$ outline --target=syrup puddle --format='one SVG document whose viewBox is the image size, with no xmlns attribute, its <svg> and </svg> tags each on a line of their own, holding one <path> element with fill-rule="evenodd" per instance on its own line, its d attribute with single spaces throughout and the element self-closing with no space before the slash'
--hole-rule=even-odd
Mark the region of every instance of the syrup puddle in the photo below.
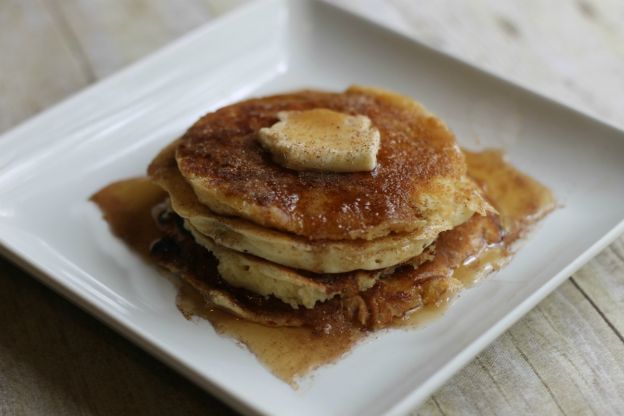
<svg viewBox="0 0 624 416">
<path fill-rule="evenodd" d="M 505 265 L 510 259 L 509 247 L 518 238 L 524 235 L 528 227 L 549 212 L 555 207 L 555 201 L 549 190 L 530 177 L 519 172 L 505 161 L 500 151 L 486 151 L 480 153 L 466 152 L 469 176 L 479 183 L 491 203 L 500 213 L 507 235 L 502 245 L 485 250 L 477 256 L 469 259 L 453 272 L 452 289 L 444 293 L 443 297 L 413 312 L 393 325 L 398 328 L 412 328 L 425 325 L 443 314 L 454 295 L 463 288 L 472 286 L 484 277 Z M 335 361 L 345 354 L 360 340 L 367 336 L 368 332 L 356 330 L 342 335 L 319 335 L 306 328 L 283 328 L 268 327 L 240 319 L 224 312 L 206 307 L 197 291 L 187 285 L 181 284 L 176 305 L 188 320 L 195 316 L 209 320 L 219 334 L 231 337 L 243 344 L 275 375 L 295 387 L 297 379 L 319 367 Z M 149 247 L 154 240 L 161 236 L 152 219 L 151 209 L 166 197 L 166 193 L 145 178 L 137 178 L 113 183 L 95 194 L 92 199 L 100 208 L 114 233 L 142 256 L 149 260 Z"/>
<path fill-rule="evenodd" d="M 358 341 L 363 338 L 362 333 L 341 334 L 334 336 L 327 336 L 316 334 L 307 328 L 268 327 L 238 318 L 219 310 L 206 307 L 199 293 L 193 288 L 183 283 L 180 289 L 177 299 L 177 306 L 188 320 L 195 316 L 209 320 L 217 332 L 223 335 L 231 337 L 244 345 L 275 375 L 296 388 L 298 378 L 325 364 L 334 362 L 348 351 Z"/>
</svg>

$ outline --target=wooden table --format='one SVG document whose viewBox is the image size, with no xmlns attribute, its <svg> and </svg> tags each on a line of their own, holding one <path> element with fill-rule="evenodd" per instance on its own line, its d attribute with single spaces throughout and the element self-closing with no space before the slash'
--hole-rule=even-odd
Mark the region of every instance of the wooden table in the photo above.
<svg viewBox="0 0 624 416">
<path fill-rule="evenodd" d="M 624 239 L 620 238 L 583 268 L 481 354 L 413 413 L 419 415 L 488 414 L 624 414 Z M 222 403 L 208 395 L 42 285 L 4 259 L 0 259 L 0 415 L 90 415 L 235 414 Z M 594 114 L 620 127 L 624 126 L 624 5 L 620 0 L 499 1 L 458 2 L 450 0 L 430 2 L 366 0 L 350 5 L 414 35 L 424 42 L 464 58 L 578 108 Z M 167 1 L 163 0 L 0 0 L 0 130 L 5 130 L 201 24 L 233 8 L 240 1 L 210 0 Z"/>
</svg>

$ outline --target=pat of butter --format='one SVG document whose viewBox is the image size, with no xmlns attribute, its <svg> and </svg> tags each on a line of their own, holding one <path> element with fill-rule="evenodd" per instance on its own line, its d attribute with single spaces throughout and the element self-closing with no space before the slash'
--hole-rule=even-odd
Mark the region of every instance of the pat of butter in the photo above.
<svg viewBox="0 0 624 416">
<path fill-rule="evenodd" d="M 347 172 L 370 171 L 374 169 L 377 163 L 377 155 L 380 145 L 380 134 L 368 117 L 361 115 L 354 116 L 326 109 L 314 109 L 302 111 L 284 111 L 278 113 L 279 121 L 270 127 L 259 129 L 259 141 L 272 155 L 275 161 L 285 167 L 296 170 L 309 170 L 329 172 Z"/>
</svg>

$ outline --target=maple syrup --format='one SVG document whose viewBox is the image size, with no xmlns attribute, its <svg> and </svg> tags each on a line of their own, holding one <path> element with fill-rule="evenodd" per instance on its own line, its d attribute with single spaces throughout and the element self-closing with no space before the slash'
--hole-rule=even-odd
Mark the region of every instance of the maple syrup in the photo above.
<svg viewBox="0 0 624 416">
<path fill-rule="evenodd" d="M 452 275 L 458 283 L 455 291 L 395 322 L 396 327 L 421 326 L 441 315 L 446 310 L 454 292 L 464 287 L 469 287 L 485 276 L 502 267 L 510 259 L 512 243 L 524 235 L 529 227 L 555 207 L 555 201 L 550 191 L 530 177 L 520 172 L 505 161 L 502 152 L 493 150 L 481 152 L 465 152 L 469 176 L 479 183 L 489 201 L 499 212 L 506 234 L 502 243 L 485 249 L 477 255 L 469 258 Z M 209 320 L 217 331 L 242 343 L 267 367 L 278 377 L 294 386 L 299 377 L 322 365 L 333 362 L 349 350 L 368 333 L 357 330 L 326 336 L 318 334 L 307 328 L 269 327 L 244 320 L 207 306 L 197 291 L 186 284 L 181 284 L 177 300 L 177 306 L 187 319 L 198 317 Z M 146 178 L 137 178 L 113 183 L 95 194 L 92 199 L 100 208 L 114 233 L 142 256 L 148 258 L 150 244 L 162 235 L 152 219 L 151 210 L 166 197 L 166 193 Z"/>
</svg>

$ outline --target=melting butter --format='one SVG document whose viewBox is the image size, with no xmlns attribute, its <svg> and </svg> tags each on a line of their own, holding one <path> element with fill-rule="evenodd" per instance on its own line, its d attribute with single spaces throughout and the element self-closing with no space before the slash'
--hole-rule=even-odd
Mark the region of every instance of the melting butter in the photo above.
<svg viewBox="0 0 624 416">
<path fill-rule="evenodd" d="M 370 119 L 363 115 L 350 115 L 326 109 L 314 109 L 302 111 L 285 111 L 278 113 L 279 121 L 269 128 L 262 128 L 259 132 L 259 141 L 272 155 L 274 160 L 282 166 L 296 170 L 308 170 L 330 172 L 349 172 L 372 171 L 377 163 L 376 157 L 380 146 L 380 134 L 378 129 L 374 127 Z"/>
</svg>

